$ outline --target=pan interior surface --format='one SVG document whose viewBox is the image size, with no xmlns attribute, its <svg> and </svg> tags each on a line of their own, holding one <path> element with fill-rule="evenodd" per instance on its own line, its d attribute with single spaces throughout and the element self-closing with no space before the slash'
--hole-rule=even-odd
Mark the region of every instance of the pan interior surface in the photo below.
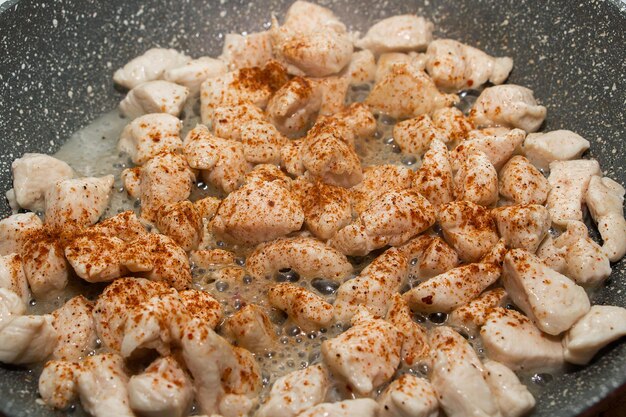
<svg viewBox="0 0 626 417">
<path fill-rule="evenodd" d="M 227 2 L 186 0 L 84 2 L 73 0 L 55 2 L 9 1 L 0 6 L 0 177 L 5 191 L 11 188 L 10 163 L 25 152 L 54 153 L 72 133 L 114 108 L 124 95 L 113 87 L 112 72 L 132 58 L 154 46 L 173 47 L 194 57 L 220 55 L 224 33 L 260 31 L 267 27 L 271 14 L 283 15 L 291 1 L 260 0 L 253 2 L 237 0 Z M 626 5 L 610 1 L 571 2 L 567 0 L 502 2 L 495 0 L 468 0 L 357 2 L 338 0 L 319 4 L 329 7 L 354 30 L 362 31 L 381 18 L 397 14 L 414 13 L 427 17 L 435 23 L 437 37 L 449 37 L 480 48 L 495 56 L 511 56 L 515 63 L 509 82 L 525 86 L 533 90 L 538 101 L 549 109 L 544 131 L 569 128 L 591 141 L 590 157 L 598 159 L 606 174 L 624 185 L 626 177 L 622 140 L 626 135 Z M 569 368 L 539 391 L 534 416 L 576 416 L 626 383 L 626 342 L 604 349 L 589 366 Z M 0 412 L 10 417 L 29 416 L 68 415 L 37 405 L 37 371 L 0 366 Z M 626 306 L 626 266 L 623 260 L 613 267 L 613 275 L 595 294 L 593 303 Z M 9 214 L 8 204 L 2 199 L 0 210 L 3 217 Z M 80 409 L 70 415 L 85 415 Z"/>
</svg>

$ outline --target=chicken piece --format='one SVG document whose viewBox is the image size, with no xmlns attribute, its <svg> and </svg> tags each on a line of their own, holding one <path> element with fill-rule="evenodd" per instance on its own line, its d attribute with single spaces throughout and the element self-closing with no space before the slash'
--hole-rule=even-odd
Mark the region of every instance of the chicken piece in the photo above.
<svg viewBox="0 0 626 417">
<path fill-rule="evenodd" d="M 197 249 L 202 237 L 203 227 L 202 219 L 194 205 L 188 200 L 164 205 L 158 211 L 156 225 L 160 232 L 168 236 L 184 250 L 188 252 L 194 249 Z"/>
<path fill-rule="evenodd" d="M 214 111 L 210 123 L 215 135 L 221 138 L 241 141 L 241 127 L 251 122 L 259 122 L 267 120 L 262 110 L 256 106 L 247 102 L 234 105 L 217 107 Z"/>
<path fill-rule="evenodd" d="M 228 64 L 228 68 L 231 70 L 265 65 L 269 60 L 273 58 L 272 45 L 269 31 L 265 31 L 242 35 L 235 33 L 230 33 L 225 35 L 223 48 L 220 58 Z"/>
<path fill-rule="evenodd" d="M 318 90 L 321 97 L 321 103 L 319 111 L 319 116 L 331 116 L 341 112 L 344 108 L 349 86 L 349 80 L 344 77 L 336 76 L 331 76 L 327 77 L 315 79 L 310 79 L 314 89 Z"/>
<path fill-rule="evenodd" d="M 45 365 L 40 375 L 38 383 L 39 394 L 44 402 L 48 405 L 61 410 L 67 409 L 77 398 L 78 394 L 77 379 L 81 369 L 81 365 L 76 362 L 70 362 L 62 361 L 48 361 Z"/>
<path fill-rule="evenodd" d="M 602 248 L 611 262 L 618 262 L 626 253 L 626 221 L 624 217 L 623 205 L 625 190 L 621 185 L 607 177 L 602 178 L 598 176 L 593 176 L 590 181 L 585 196 L 585 201 L 592 217 L 596 223 L 603 240 L 603 244 Z"/>
<path fill-rule="evenodd" d="M 454 107 L 444 107 L 433 112 L 432 119 L 436 127 L 445 132 L 448 141 L 455 142 L 460 142 L 467 139 L 470 133 L 475 127 L 471 119 L 466 116 L 458 109 Z"/>
<path fill-rule="evenodd" d="M 127 246 L 123 240 L 113 236 L 108 236 L 93 232 L 87 232 L 73 240 L 65 247 L 64 253 L 67 260 L 77 275 L 86 281 L 91 283 L 100 282 L 107 282 L 120 277 L 126 273 L 126 270 L 122 264 L 122 258 Z"/>
<path fill-rule="evenodd" d="M 458 101 L 458 97 L 453 94 L 444 94 L 438 91 L 432 79 L 421 70 L 417 70 L 406 64 L 399 64 L 393 66 L 389 72 L 378 82 L 374 85 L 373 89 L 365 102 L 373 112 L 383 114 L 396 119 L 416 117 L 423 114 L 428 114 L 442 107 L 449 107 Z"/>
<path fill-rule="evenodd" d="M 65 231 L 78 229 L 96 223 L 107 208 L 114 181 L 113 174 L 98 178 L 94 177 L 62 180 L 55 182 L 53 186 L 46 191 L 45 202 L 45 221 L 50 227 Z"/>
<path fill-rule="evenodd" d="M 264 120 L 262 121 L 247 123 L 241 127 L 241 137 L 245 159 L 250 163 L 255 164 L 277 164 L 280 162 L 281 148 L 288 142 L 287 138 L 282 135 L 274 125 Z"/>
<path fill-rule="evenodd" d="M 200 320 L 194 319 L 187 323 L 182 340 L 182 355 L 186 365 L 193 377 L 197 401 L 201 412 L 209 414 L 219 413 L 225 416 L 246 415 L 254 405 L 254 401 L 261 385 L 260 371 L 257 364 L 248 352 L 242 349 L 234 348 L 226 341 L 215 333 L 212 329 Z M 237 401 L 228 403 L 229 396 L 232 401 Z"/>
<path fill-rule="evenodd" d="M 324 7 L 306 1 L 296 0 L 289 8 L 286 12 L 284 26 L 299 30 L 303 32 L 308 32 L 330 28 L 341 32 L 345 32 L 346 28 L 332 11 Z"/>
<path fill-rule="evenodd" d="M 346 68 L 345 68 L 343 76 L 347 78 L 350 85 L 358 85 L 367 84 L 374 81 L 376 72 L 376 62 L 374 54 L 369 50 L 365 50 L 357 51 L 352 54 L 351 60 Z"/>
<path fill-rule="evenodd" d="M 474 263 L 457 267 L 449 271 L 434 277 L 422 283 L 408 291 L 403 296 L 413 310 L 424 313 L 449 312 L 473 300 L 500 277 L 501 267 L 491 263 Z"/>
<path fill-rule="evenodd" d="M 536 167 L 531 164 L 525 157 L 517 155 L 511 158 L 505 165 L 500 172 L 499 185 L 499 192 L 505 198 L 517 204 L 543 204 L 547 198 L 548 194 L 550 190 L 550 186 L 547 180 Z"/>
<path fill-rule="evenodd" d="M 167 70 L 178 67 L 185 64 L 192 59 L 174 49 L 154 48 L 148 50 L 143 54 L 133 59 L 115 72 L 113 78 L 116 83 L 126 88 L 131 89 L 145 82 L 160 79 Z"/>
<path fill-rule="evenodd" d="M 118 145 L 118 149 L 123 152 L 127 153 L 135 164 L 142 165 L 161 152 L 177 152 L 182 150 L 182 142 L 179 136 L 182 123 L 179 119 L 169 114 L 163 113 L 149 114 L 138 117 L 126 126 L 122 132 Z"/>
<path fill-rule="evenodd" d="M 160 207 L 166 204 L 185 200 L 190 196 L 192 185 L 195 180 L 195 176 L 189 167 L 184 157 L 175 153 L 168 152 L 159 154 L 147 162 L 142 168 L 140 172 L 140 183 L 141 217 L 146 220 L 151 221 L 156 220 L 157 214 Z"/>
<path fill-rule="evenodd" d="M 23 263 L 23 269 L 33 295 L 38 299 L 45 299 L 50 300 L 60 295 L 60 293 L 67 285 L 69 276 L 68 269 L 59 235 L 47 228 L 35 229 L 27 234 L 21 250 L 21 255 Z"/>
<path fill-rule="evenodd" d="M 550 164 L 550 174 L 548 179 L 551 189 L 546 202 L 546 206 L 548 209 L 553 223 L 564 228 L 568 221 L 574 220 L 579 221 L 583 221 L 582 205 L 589 183 L 592 177 L 602 175 L 599 164 L 596 160 L 574 160 L 570 161 L 557 161 Z"/>
<path fill-rule="evenodd" d="M 406 53 L 394 52 L 382 53 L 378 58 L 374 80 L 376 84 L 381 81 L 386 75 L 390 73 L 394 66 L 399 65 L 407 65 L 412 69 L 416 71 L 425 71 L 425 54 L 418 54 L 414 52 Z"/>
<path fill-rule="evenodd" d="M 14 293 L 21 298 L 22 302 L 27 303 L 30 299 L 30 293 L 27 279 L 23 269 L 23 264 L 21 256 L 15 253 L 3 256 L 0 255 L 0 288 L 4 288 Z"/>
<path fill-rule="evenodd" d="M 442 205 L 438 214 L 438 221 L 443 231 L 444 238 L 456 251 L 460 259 L 465 262 L 476 262 L 488 253 L 493 246 L 498 242 L 498 238 L 495 221 L 487 209 L 474 203 L 463 201 L 459 201 Z"/>
<path fill-rule="evenodd" d="M 293 140 L 286 143 L 280 150 L 281 160 L 280 164 L 285 170 L 285 171 L 294 176 L 300 176 L 305 174 L 305 168 L 302 159 L 302 150 L 305 144 L 305 140 Z"/>
<path fill-rule="evenodd" d="M 478 49 L 451 39 L 438 39 L 430 42 L 426 53 L 428 57 L 426 68 L 438 87 L 446 91 L 456 91 L 471 88 L 477 89 L 487 82 L 498 85 L 504 83 L 513 67 L 513 60 L 508 57 L 499 58 L 493 57 Z"/>
<path fill-rule="evenodd" d="M 279 239 L 259 245 L 248 257 L 246 263 L 247 270 L 255 279 L 272 279 L 281 269 L 290 269 L 298 273 L 300 277 L 309 279 L 319 277 L 336 281 L 341 281 L 352 273 L 353 267 L 344 255 L 316 239 L 307 237 L 298 237 L 296 238 Z"/>
<path fill-rule="evenodd" d="M 409 366 L 413 366 L 419 362 L 424 361 L 428 362 L 430 353 L 430 349 L 425 329 L 412 319 L 412 314 L 408 305 L 399 293 L 394 293 L 385 319 L 397 328 L 404 336 L 402 344 L 401 357 L 404 363 Z"/>
<path fill-rule="evenodd" d="M 534 408 L 536 402 L 533 396 L 523 384 L 519 380 L 515 373 L 506 366 L 498 362 L 489 360 L 483 363 L 487 382 L 495 398 L 503 417 L 521 417 Z"/>
<path fill-rule="evenodd" d="M 301 136 L 312 124 L 320 109 L 322 102 L 322 95 L 320 90 L 311 82 L 305 78 L 299 77 L 294 77 L 280 88 L 270 99 L 267 105 L 267 114 L 269 119 L 279 130 L 283 134 L 290 136 Z"/>
<path fill-rule="evenodd" d="M 359 399 L 346 400 L 330 403 L 322 403 L 310 408 L 303 412 L 297 415 L 297 417 L 317 417 L 321 416 L 336 417 L 349 417 L 353 416 L 366 417 L 374 417 L 378 416 L 379 407 L 377 402 L 369 398 L 361 398 Z"/>
<path fill-rule="evenodd" d="M 497 403 L 492 394 L 490 389 L 485 380 L 485 372 L 482 364 L 470 344 L 458 333 L 449 327 L 443 326 L 431 329 L 430 341 L 433 352 L 433 364 L 430 377 L 432 385 L 439 397 L 439 404 L 448 417 L 484 416 L 501 417 Z"/>
<path fill-rule="evenodd" d="M 300 156 L 303 166 L 313 178 L 318 178 L 328 184 L 348 188 L 353 186 L 361 182 L 363 178 L 361 163 L 355 150 L 348 144 L 331 133 L 323 133 L 314 137 L 307 138 L 304 142 L 300 152 Z"/>
<path fill-rule="evenodd" d="M 448 271 L 458 265 L 459 261 L 457 253 L 447 243 L 437 236 L 421 235 L 408 242 L 400 248 L 408 259 L 410 259 L 409 275 L 414 278 L 427 279 L 438 275 Z"/>
<path fill-rule="evenodd" d="M 95 349 L 97 337 L 94 320 L 92 315 L 93 307 L 93 303 L 80 295 L 69 300 L 61 307 L 52 313 L 53 320 L 52 324 L 57 334 L 57 341 L 52 355 L 56 359 L 70 361 L 77 361 L 83 359 Z"/>
<path fill-rule="evenodd" d="M 478 151 L 468 156 L 461 164 L 458 171 L 454 178 L 456 199 L 466 201 L 489 207 L 494 205 L 497 201 L 499 196 L 498 191 L 498 178 L 496 170 L 485 153 Z"/>
<path fill-rule="evenodd" d="M 43 211 L 45 207 L 44 202 L 45 192 L 50 188 L 58 181 L 60 181 L 73 178 L 75 174 L 73 170 L 68 164 L 49 155 L 34 153 L 25 153 L 22 157 L 17 159 L 12 162 L 11 166 L 13 177 L 13 187 L 17 204 L 22 208 L 33 211 Z"/>
<path fill-rule="evenodd" d="M 192 289 L 177 292 L 187 313 L 191 315 L 191 317 L 201 319 L 204 323 L 208 324 L 211 328 L 215 328 L 221 322 L 223 314 L 221 304 L 209 292 Z"/>
<path fill-rule="evenodd" d="M 187 415 L 193 399 L 193 387 L 190 379 L 173 357 L 169 356 L 156 360 L 147 367 L 143 373 L 131 377 L 127 386 L 129 402 L 131 409 L 142 416 L 151 417 L 159 417 L 163 416 L 180 417 Z"/>
<path fill-rule="evenodd" d="M 547 111 L 545 107 L 538 105 L 533 95 L 532 90 L 513 84 L 498 85 L 484 89 L 473 106 L 470 115 L 476 125 L 481 127 L 500 126 L 523 129 L 527 132 L 533 132 L 537 131 L 545 119 Z"/>
<path fill-rule="evenodd" d="M 436 126 L 428 114 L 424 114 L 417 117 L 397 123 L 394 127 L 392 135 L 395 141 L 403 152 L 420 156 L 424 154 L 429 149 L 431 142 L 436 140 L 445 143 L 450 140 L 444 131 Z"/>
<path fill-rule="evenodd" d="M 184 250 L 180 247 L 169 237 L 161 234 L 146 234 L 129 243 L 127 248 L 122 257 L 122 263 L 126 268 L 137 276 L 145 277 L 153 281 L 161 281 L 179 290 L 187 289 L 191 284 L 192 280 L 189 261 Z"/>
<path fill-rule="evenodd" d="M 244 181 L 246 185 L 259 186 L 265 183 L 273 183 L 280 186 L 285 189 L 291 190 L 292 181 L 290 177 L 285 174 L 278 166 L 270 164 L 261 164 L 254 167 L 254 169 L 247 173 Z"/>
<path fill-rule="evenodd" d="M 127 242 L 135 239 L 148 233 L 145 228 L 139 220 L 134 211 L 128 210 L 103 220 L 97 224 L 93 226 L 90 230 L 100 233 L 107 236 L 115 236 Z"/>
<path fill-rule="evenodd" d="M 166 113 L 178 117 L 182 110 L 189 93 L 189 89 L 169 81 L 157 80 L 143 83 L 133 88 L 119 104 L 119 109 L 124 116 L 133 119 L 146 114 L 159 113 Z"/>
<path fill-rule="evenodd" d="M 565 276 L 549 268 L 537 257 L 521 249 L 511 249 L 505 257 L 502 278 L 505 287 L 509 296 L 513 301 L 535 324 L 541 330 L 552 335 L 557 335 L 567 330 L 579 319 L 589 311 L 590 303 L 586 293 L 583 288 L 577 285 Z"/>
<path fill-rule="evenodd" d="M 370 50 L 377 55 L 382 53 L 395 52 L 424 51 L 432 40 L 432 32 L 434 27 L 433 23 L 420 16 L 408 14 L 393 16 L 382 20 L 370 27 L 365 36 L 355 43 L 358 48 Z"/>
<path fill-rule="evenodd" d="M 200 57 L 200 58 L 192 60 L 180 66 L 166 70 L 163 74 L 163 79 L 167 81 L 172 82 L 187 88 L 191 97 L 196 96 L 199 94 L 201 84 L 207 79 L 223 75 L 228 71 L 227 65 L 223 60 L 207 57 Z"/>
<path fill-rule="evenodd" d="M 333 236 L 337 231 L 350 223 L 352 219 L 352 212 L 349 191 L 344 188 L 326 184 L 318 180 L 311 182 L 303 178 L 299 178 L 293 183 L 292 191 L 298 198 L 305 217 L 304 222 L 306 226 L 317 238 L 326 240 Z"/>
<path fill-rule="evenodd" d="M 313 365 L 301 370 L 291 372 L 275 381 L 270 391 L 268 400 L 263 403 L 255 415 L 257 417 L 294 417 L 299 415 L 306 410 L 323 402 L 330 385 L 329 373 L 323 365 Z"/>
<path fill-rule="evenodd" d="M 378 417 L 437 417 L 439 414 L 439 404 L 437 394 L 429 381 L 410 374 L 404 374 L 390 384 L 378 399 L 379 407 Z"/>
<path fill-rule="evenodd" d="M 216 108 L 224 106 L 231 106 L 249 103 L 263 109 L 267 104 L 272 94 L 276 91 L 288 80 L 286 71 L 277 61 L 270 61 L 262 67 L 241 68 L 227 73 L 223 75 L 206 79 L 201 85 L 200 95 L 201 103 L 201 121 L 206 124 L 210 121 Z"/>
<path fill-rule="evenodd" d="M 451 151 L 451 157 L 454 169 L 458 169 L 462 164 L 471 154 L 483 151 L 498 172 L 503 166 L 519 148 L 524 141 L 525 133 L 522 129 L 512 129 L 514 130 L 496 131 L 470 131 L 468 134 L 468 140 L 461 142 L 456 148 Z"/>
<path fill-rule="evenodd" d="M 276 346 L 277 339 L 275 331 L 269 317 L 261 308 L 254 304 L 248 304 L 226 320 L 222 326 L 222 330 L 224 337 L 242 347 L 256 354 L 262 354 L 271 350 Z"/>
<path fill-rule="evenodd" d="M 430 143 L 430 148 L 423 157 L 421 166 L 416 172 L 414 178 L 414 186 L 435 208 L 454 200 L 454 184 L 452 168 L 449 153 L 445 144 L 441 141 L 437 139 L 433 139 Z"/>
<path fill-rule="evenodd" d="M 128 168 L 123 170 L 120 175 L 123 187 L 131 198 L 135 199 L 139 199 L 141 196 L 141 175 L 142 167 L 134 167 L 132 168 Z"/>
<path fill-rule="evenodd" d="M 448 318 L 447 325 L 463 328 L 472 333 L 476 333 L 486 322 L 487 316 L 492 309 L 500 306 L 506 297 L 506 291 L 502 288 L 497 288 L 486 291 L 479 297 L 462 306 L 458 307 L 451 312 Z"/>
<path fill-rule="evenodd" d="M 413 179 L 413 171 L 403 166 L 385 164 L 383 165 L 375 165 L 364 168 L 363 173 L 363 181 L 353 187 L 349 191 L 353 210 L 357 213 L 363 213 L 373 201 L 379 200 L 382 195 L 390 191 L 400 191 L 411 187 Z"/>
<path fill-rule="evenodd" d="M 308 290 L 296 285 L 288 283 L 280 283 L 270 288 L 268 292 L 268 297 L 270 305 L 286 312 L 290 319 L 305 331 L 317 330 L 322 327 L 326 327 L 332 322 L 333 316 L 333 306 L 325 301 L 323 298 Z"/>
<path fill-rule="evenodd" d="M 526 205 L 506 206 L 497 208 L 492 211 L 492 215 L 495 220 L 500 235 L 505 241 L 506 247 L 513 248 L 523 249 L 531 253 L 535 253 L 543 239 L 548 233 L 551 223 L 548 211 L 545 207 L 537 204 L 530 204 Z"/>
<path fill-rule="evenodd" d="M 211 220 L 215 215 L 221 203 L 221 200 L 215 197 L 206 197 L 201 199 L 197 200 L 193 203 L 195 208 L 197 212 L 203 220 Z"/>
<path fill-rule="evenodd" d="M 558 367 L 563 364 L 563 350 L 559 338 L 542 333 L 529 319 L 522 314 L 514 310 L 497 307 L 490 310 L 487 314 L 485 322 L 480 331 L 487 357 L 502 363 L 513 370 L 519 370 L 530 371 L 540 369 L 544 370 Z"/>
<path fill-rule="evenodd" d="M 545 171 L 549 169 L 550 162 L 561 161 L 580 159 L 582 155 L 590 146 L 590 142 L 579 135 L 568 130 L 557 130 L 549 132 L 529 134 L 524 142 L 523 149 L 524 154 L 534 166 Z"/>
<path fill-rule="evenodd" d="M 128 378 L 125 372 L 123 360 L 118 354 L 100 354 L 86 358 L 82 363 L 82 368 L 77 379 L 78 391 L 83 408 L 91 415 L 95 417 L 104 417 L 113 415 L 123 417 L 131 417 L 135 415 L 130 408 L 127 386 Z"/>
<path fill-rule="evenodd" d="M 409 262 L 401 248 L 390 248 L 370 263 L 356 278 L 346 281 L 339 287 L 334 305 L 335 317 L 338 322 L 347 323 L 357 312 L 360 306 L 364 306 L 374 315 L 378 317 L 384 317 L 392 301 L 393 294 L 397 292 L 407 279 Z"/>
<path fill-rule="evenodd" d="M 565 260 L 565 253 L 567 249 L 567 246 L 559 247 L 555 246 L 555 241 L 549 233 L 542 242 L 537 250 L 536 255 L 550 268 L 564 275 L 566 269 Z"/>
<path fill-rule="evenodd" d="M 22 245 L 27 238 L 31 231 L 41 229 L 43 225 L 39 217 L 34 213 L 18 213 L 10 216 L 4 219 L 0 220 L 0 255 L 5 256 L 14 253 L 22 253 Z"/>
<path fill-rule="evenodd" d="M 381 319 L 377 319 L 362 307 L 352 319 L 352 327 L 337 337 L 324 341 L 321 346 L 321 351 L 325 362 L 335 376 L 339 377 L 346 381 L 354 391 L 361 395 L 368 395 L 379 386 L 391 379 L 400 362 L 400 358 L 403 336 L 394 326 Z"/>
<path fill-rule="evenodd" d="M 580 365 L 587 364 L 595 355 L 602 348 L 612 342 L 626 335 L 626 309 L 616 306 L 594 305 L 587 314 L 580 319 L 565 335 L 563 340 L 564 354 L 564 358 L 568 362 Z"/>
</svg>

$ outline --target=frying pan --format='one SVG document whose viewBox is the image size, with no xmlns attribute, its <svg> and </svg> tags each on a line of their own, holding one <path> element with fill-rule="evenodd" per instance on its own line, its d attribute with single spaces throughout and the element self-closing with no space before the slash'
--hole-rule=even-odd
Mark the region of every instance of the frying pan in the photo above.
<svg viewBox="0 0 626 417">
<path fill-rule="evenodd" d="M 123 94 L 114 89 L 111 77 L 114 70 L 133 57 L 154 46 L 174 47 L 192 56 L 219 56 L 224 33 L 264 30 L 272 12 L 282 16 L 292 0 L 231 0 L 227 1 L 175 0 L 129 1 L 60 0 L 56 1 L 10 0 L 0 6 L 0 175 L 1 191 L 11 188 L 10 162 L 25 152 L 54 153 L 69 135 L 116 106 Z M 626 136 L 626 5 L 618 0 L 569 1 L 565 0 L 426 0 L 415 2 L 395 0 L 336 1 L 321 3 L 330 7 L 352 28 L 362 31 L 382 17 L 408 12 L 426 15 L 436 23 L 436 35 L 450 37 L 477 46 L 494 55 L 507 55 L 514 58 L 515 66 L 509 81 L 533 89 L 538 100 L 549 108 L 544 130 L 567 128 L 592 141 L 590 156 L 598 159 L 606 174 L 624 184 L 626 180 L 623 140 Z M 606 348 L 588 367 L 572 367 L 549 383 L 537 395 L 538 405 L 532 416 L 564 417 L 590 414 L 604 398 L 625 391 L 618 389 L 626 384 L 626 341 Z M 37 405 L 37 373 L 16 368 L 0 367 L 0 416 L 66 416 Z M 626 306 L 626 262 L 614 266 L 613 275 L 594 297 L 596 303 Z M 0 210 L 3 217 L 9 213 L 8 205 L 2 200 Z M 81 410 L 74 410 L 71 415 L 85 415 Z"/>
</svg>

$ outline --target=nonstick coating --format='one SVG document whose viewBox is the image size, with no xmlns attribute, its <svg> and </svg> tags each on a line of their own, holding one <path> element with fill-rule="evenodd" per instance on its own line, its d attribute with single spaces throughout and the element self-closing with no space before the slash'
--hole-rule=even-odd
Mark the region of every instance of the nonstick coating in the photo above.
<svg viewBox="0 0 626 417">
<path fill-rule="evenodd" d="M 75 131 L 116 106 L 123 95 L 114 89 L 111 77 L 114 70 L 133 57 L 154 46 L 174 47 L 194 56 L 219 56 L 224 33 L 266 29 L 271 13 L 281 16 L 292 1 L 222 1 L 170 0 L 156 1 L 110 0 L 97 2 L 84 0 L 46 2 L 10 0 L 0 7 L 0 169 L 1 192 L 11 188 L 10 162 L 25 152 L 53 152 Z M 626 11 L 623 3 L 607 1 L 571 1 L 427 0 L 423 2 L 338 0 L 328 4 L 345 22 L 357 30 L 363 30 L 382 17 L 408 12 L 426 15 L 436 23 L 436 36 L 447 36 L 475 45 L 493 54 L 513 56 L 515 65 L 510 81 L 533 89 L 538 100 L 548 108 L 545 130 L 564 128 L 578 132 L 592 142 L 590 156 L 598 158 L 606 174 L 624 184 L 626 180 L 623 147 L 625 136 L 626 76 Z M 547 385 L 539 396 L 534 416 L 574 416 L 590 408 L 626 382 L 626 341 L 607 348 L 588 368 L 573 368 Z M 0 366 L 0 409 L 8 416 L 66 415 L 37 405 L 37 377 L 36 373 Z M 626 272 L 623 261 L 614 267 L 613 275 L 596 296 L 597 303 L 626 306 Z M 0 208 L 1 215 L 9 214 L 7 203 L 2 200 Z M 84 415 L 79 409 L 70 415 Z"/>
</svg>

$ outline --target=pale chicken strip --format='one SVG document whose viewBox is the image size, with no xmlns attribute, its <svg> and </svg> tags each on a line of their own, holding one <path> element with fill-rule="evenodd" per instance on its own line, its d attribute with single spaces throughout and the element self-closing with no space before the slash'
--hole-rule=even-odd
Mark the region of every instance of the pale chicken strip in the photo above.
<svg viewBox="0 0 626 417">
<path fill-rule="evenodd" d="M 78 395 L 77 379 L 81 369 L 81 365 L 77 362 L 70 362 L 69 361 L 47 361 L 39 377 L 38 386 L 39 394 L 44 402 L 48 405 L 58 409 L 67 409 L 77 399 Z"/>
<path fill-rule="evenodd" d="M 0 288 L 4 288 L 11 291 L 17 295 L 26 303 L 30 300 L 30 292 L 28 282 L 24 272 L 22 259 L 20 255 L 14 253 L 9 255 L 0 256 Z"/>
<path fill-rule="evenodd" d="M 445 144 L 441 141 L 437 139 L 433 139 L 430 143 L 429 149 L 423 157 L 421 166 L 416 172 L 414 179 L 414 187 L 435 207 L 442 205 L 454 200 L 454 181 L 449 152 Z"/>
<path fill-rule="evenodd" d="M 582 155 L 590 146 L 590 142 L 574 132 L 567 130 L 557 130 L 549 132 L 529 134 L 525 140 L 523 146 L 523 153 L 537 168 L 546 171 L 547 171 L 551 162 L 558 161 L 562 161 L 579 159 Z"/>
<path fill-rule="evenodd" d="M 464 160 L 474 153 L 479 152 L 483 152 L 498 171 L 512 156 L 517 151 L 524 140 L 525 132 L 520 129 L 505 130 L 504 132 L 485 130 L 473 131 L 468 132 L 468 140 L 462 142 L 451 151 L 451 157 L 454 169 L 458 169 Z"/>
<path fill-rule="evenodd" d="M 280 88 L 270 99 L 267 106 L 267 114 L 269 119 L 279 130 L 283 134 L 290 136 L 301 136 L 313 123 L 322 105 L 322 96 L 321 92 L 312 82 L 305 78 L 299 77 L 294 77 Z"/>
<path fill-rule="evenodd" d="M 119 108 L 122 114 L 128 118 L 133 119 L 145 114 L 160 113 L 169 114 L 178 117 L 181 112 L 189 94 L 189 90 L 185 87 L 168 81 L 158 80 L 143 83 L 133 88 L 119 104 Z"/>
<path fill-rule="evenodd" d="M 409 273 L 413 278 L 426 279 L 433 277 L 448 271 L 458 265 L 459 261 L 456 251 L 452 248 L 442 239 L 436 236 L 425 235 L 421 235 L 408 242 L 400 248 L 408 260 L 410 260 Z"/>
<path fill-rule="evenodd" d="M 276 347 L 277 341 L 276 332 L 267 314 L 258 306 L 254 304 L 248 304 L 237 312 L 227 319 L 221 327 L 222 334 L 229 340 L 234 342 L 239 346 L 251 351 L 252 353 L 261 354 L 270 351 Z"/>
<path fill-rule="evenodd" d="M 120 69 L 115 72 L 113 78 L 116 83 L 124 87 L 131 89 L 144 82 L 158 79 L 162 77 L 165 71 L 185 64 L 190 61 L 190 58 L 179 52 L 173 49 L 153 48 L 148 50 L 143 54 L 130 61 Z"/>
<path fill-rule="evenodd" d="M 549 230 L 551 223 L 549 214 L 547 209 L 543 206 L 535 204 L 520 205 L 500 207 L 493 210 L 492 214 L 498 228 L 499 233 L 508 248 L 516 248 L 523 249 L 531 253 L 535 253 Z"/>
<path fill-rule="evenodd" d="M 297 417 L 318 417 L 322 416 L 333 417 L 350 417 L 354 416 L 365 417 L 376 417 L 379 409 L 378 403 L 370 398 L 361 398 L 359 399 L 347 400 L 331 403 L 323 403 L 315 406 L 297 415 Z"/>
<path fill-rule="evenodd" d="M 190 96 L 198 96 L 202 82 L 209 78 L 220 76 L 227 72 L 227 64 L 222 60 L 209 57 L 202 57 L 190 61 L 180 66 L 166 70 L 163 74 L 163 79 L 180 85 L 188 88 Z"/>
<path fill-rule="evenodd" d="M 23 243 L 27 238 L 30 231 L 42 229 L 43 225 L 39 217 L 34 213 L 18 213 L 10 216 L 4 219 L 0 220 L 0 255 L 9 255 L 13 253 L 21 253 Z"/>
<path fill-rule="evenodd" d="M 384 19 L 371 26 L 366 34 L 363 38 L 356 42 L 356 46 L 362 49 L 367 49 L 378 55 L 382 53 L 393 52 L 424 51 L 432 39 L 433 23 L 423 17 L 409 14 L 394 16 Z"/>
<path fill-rule="evenodd" d="M 488 360 L 483 363 L 487 381 L 495 397 L 503 417 L 520 417 L 526 414 L 534 408 L 536 402 L 533 396 L 523 384 L 519 380 L 515 373 L 506 366 L 496 361 Z"/>
<path fill-rule="evenodd" d="M 487 127 L 492 126 L 500 126 L 523 129 L 527 132 L 533 132 L 537 131 L 545 119 L 547 111 L 545 107 L 537 104 L 532 91 L 527 88 L 512 84 L 498 85 L 484 89 L 473 106 L 470 115 L 477 126 Z"/>
<path fill-rule="evenodd" d="M 179 135 L 183 123 L 177 118 L 169 114 L 161 113 L 149 114 L 138 117 L 128 124 L 121 133 L 118 145 L 118 150 L 127 153 L 135 164 L 141 165 L 147 162 L 148 160 L 162 152 L 179 152 L 182 148 L 182 141 Z"/>
<path fill-rule="evenodd" d="M 550 188 L 548 181 L 536 167 L 529 162 L 524 156 L 516 155 L 511 158 L 504 166 L 499 173 L 499 192 L 505 198 L 517 204 L 543 204 L 547 199 Z"/>
<path fill-rule="evenodd" d="M 378 417 L 437 417 L 439 414 L 439 404 L 437 394 L 429 381 L 409 374 L 404 374 L 390 384 L 378 399 L 379 407 Z"/>
<path fill-rule="evenodd" d="M 288 283 L 280 283 L 270 288 L 268 292 L 268 298 L 270 305 L 284 311 L 295 324 L 305 331 L 315 330 L 330 325 L 333 319 L 333 306 L 325 301 L 322 297 L 300 286 Z"/>
<path fill-rule="evenodd" d="M 57 340 L 53 355 L 55 359 L 71 361 L 77 361 L 86 357 L 96 348 L 96 341 L 97 337 L 94 319 L 92 315 L 93 307 L 93 303 L 88 300 L 84 297 L 79 295 L 69 300 L 60 308 L 52 312 L 53 321 L 52 324 L 56 331 L 57 335 Z"/>
<path fill-rule="evenodd" d="M 607 177 L 601 178 L 598 175 L 591 178 L 585 197 L 585 202 L 592 216 L 596 223 L 603 240 L 603 244 L 602 248 L 611 262 L 618 262 L 626 253 L 626 221 L 624 218 L 623 204 L 625 191 L 621 185 Z"/>
</svg>

